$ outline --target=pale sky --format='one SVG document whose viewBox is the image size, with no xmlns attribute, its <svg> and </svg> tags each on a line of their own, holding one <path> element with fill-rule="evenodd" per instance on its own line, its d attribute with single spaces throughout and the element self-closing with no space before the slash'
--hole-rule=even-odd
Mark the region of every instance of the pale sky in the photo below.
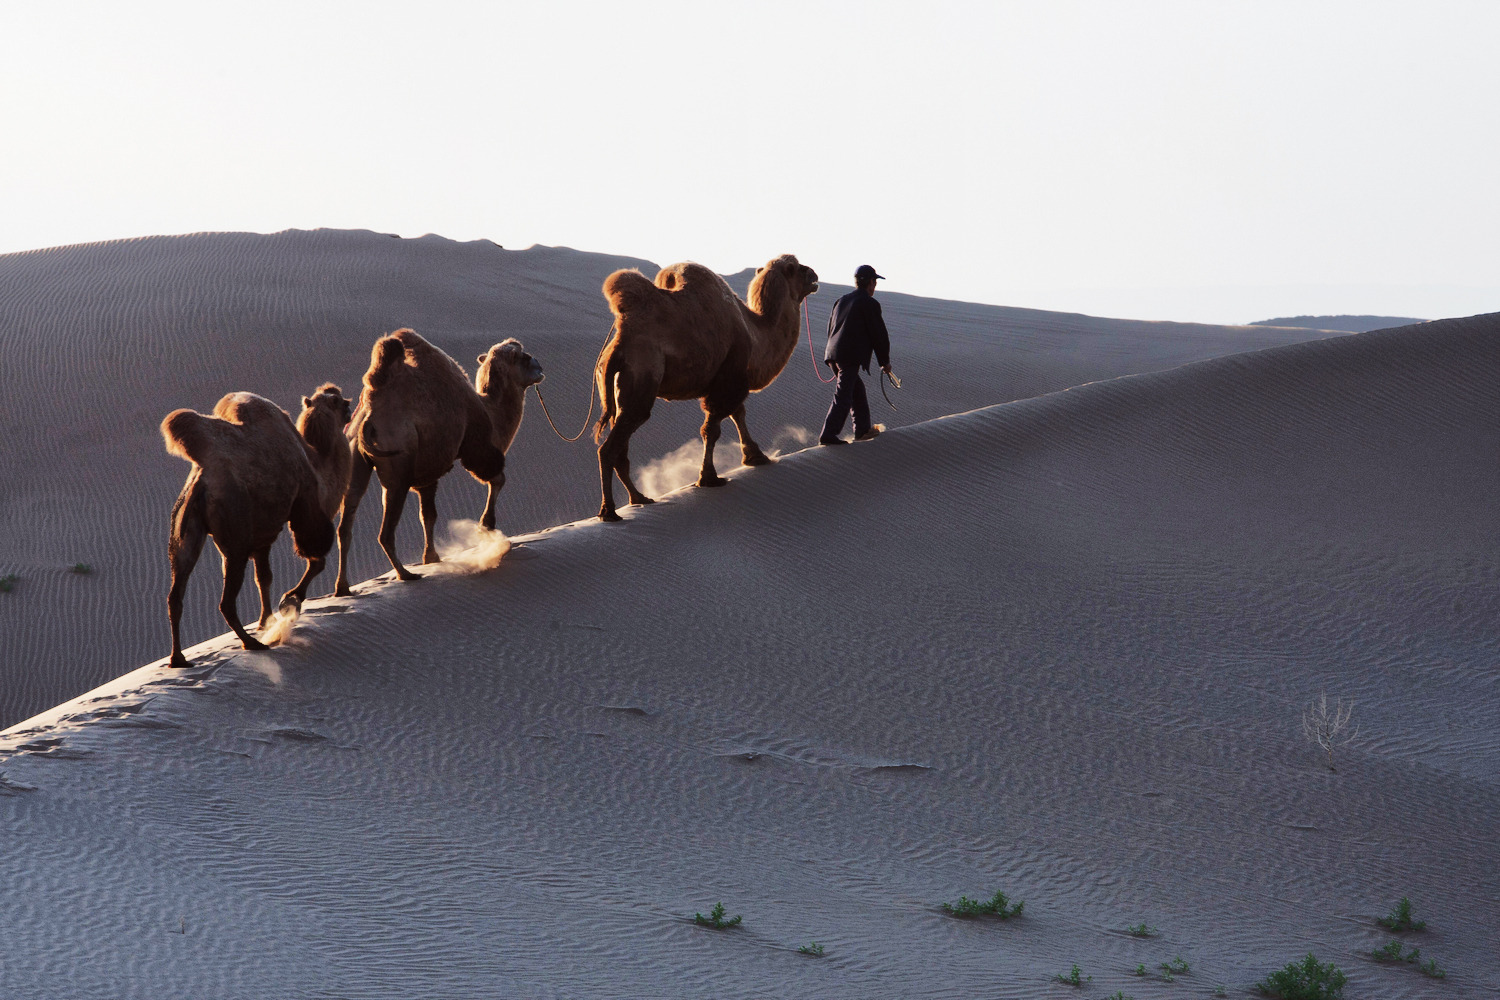
<svg viewBox="0 0 1500 1000">
<path fill-rule="evenodd" d="M 1500 310 L 1500 57 L 1500 3 L 1223 3 L 440 3 L 29 3 L 0 1 L 0 253 L 162 233 L 331 227 L 494 241 L 513 249 L 537 243 L 739 270 L 788 251 L 840 283 L 863 261 L 887 275 L 886 291 L 1141 318 L 1239 322 L 1300 313 L 1373 313 L 1432 317 Z"/>
</svg>

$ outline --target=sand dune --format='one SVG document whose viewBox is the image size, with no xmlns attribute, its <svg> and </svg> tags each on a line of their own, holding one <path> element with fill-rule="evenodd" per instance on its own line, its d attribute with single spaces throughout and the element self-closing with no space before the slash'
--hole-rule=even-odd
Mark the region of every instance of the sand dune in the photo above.
<svg viewBox="0 0 1500 1000">
<path fill-rule="evenodd" d="M 517 538 L 497 570 L 408 585 L 371 581 L 354 600 L 311 602 L 291 647 L 249 656 L 213 639 L 193 672 L 148 667 L 3 738 L 7 996 L 512 996 L 1045 997 L 1246 995 L 1254 979 L 1311 950 L 1350 973 L 1349 996 L 1491 997 L 1500 967 L 1500 742 L 1495 675 L 1498 314 L 1234 355 L 903 426 L 869 446 L 800 451 L 719 491 L 684 491 L 613 526 L 585 522 Z M 1362 736 L 1329 771 L 1299 733 L 1298 710 L 1318 692 L 1354 700 Z M 1389 938 L 1373 921 L 1405 894 L 1430 927 L 1410 940 L 1449 971 L 1443 982 L 1363 957 Z M 939 902 L 999 890 L 1027 902 L 1023 918 L 1003 924 L 945 917 Z M 719 933 L 691 923 L 720 899 L 744 924 Z M 1078 994 L 1051 979 L 1076 962 L 1093 981 Z M 1156 966 L 1180 954 L 1193 970 L 1165 984 Z M 1143 941 L 1122 932 L 1142 920 L 1161 932 Z M 827 948 L 820 960 L 794 950 L 815 939 Z"/>
<path fill-rule="evenodd" d="M 13 591 L 0 595 L 0 726 L 10 725 L 166 653 L 167 518 L 188 467 L 162 450 L 157 427 L 164 414 L 183 405 L 206 413 L 226 391 L 254 390 L 295 413 L 300 397 L 328 378 L 355 394 L 375 337 L 404 325 L 416 328 L 472 369 L 475 356 L 506 336 L 519 336 L 550 372 L 545 391 L 559 423 L 574 434 L 588 409 L 590 366 L 609 330 L 610 316 L 598 286 L 611 270 L 648 262 L 544 247 L 512 253 L 485 241 L 462 244 L 434 237 L 406 241 L 370 232 L 319 231 L 163 237 L 0 256 L 0 385 L 6 441 L 0 487 L 0 577 L 19 576 Z M 1125 322 L 888 295 L 884 298 L 896 339 L 895 359 L 909 387 L 885 422 L 899 425 L 1100 378 L 1327 334 L 1304 331 Z M 548 430 L 533 401 L 511 454 L 511 474 L 499 507 L 499 526 L 512 533 L 539 530 L 598 510 L 597 465 L 588 444 L 563 445 Z M 783 377 L 751 402 L 750 418 L 760 437 L 785 450 L 822 418 L 830 392 L 813 379 L 804 347 Z M 695 436 L 701 418 L 692 404 L 660 405 L 633 447 L 637 465 L 668 455 Z M 182 626 L 187 642 L 219 635 L 218 575 L 205 559 L 190 588 Z M 351 568 L 358 580 L 389 569 L 374 543 L 379 504 L 366 503 Z M 442 517 L 476 518 L 484 492 L 459 472 L 438 493 Z M 812 325 L 821 331 L 840 288 L 834 280 L 810 301 Z M 278 583 L 290 583 L 302 570 L 284 542 L 274 553 Z M 664 489 L 689 477 L 662 465 L 652 480 Z M 419 552 L 417 518 L 403 525 L 404 551 Z M 242 614 L 253 619 L 252 596 L 242 594 Z M 752 271 L 733 281 L 743 292 Z M 82 562 L 90 574 L 68 572 Z"/>
</svg>

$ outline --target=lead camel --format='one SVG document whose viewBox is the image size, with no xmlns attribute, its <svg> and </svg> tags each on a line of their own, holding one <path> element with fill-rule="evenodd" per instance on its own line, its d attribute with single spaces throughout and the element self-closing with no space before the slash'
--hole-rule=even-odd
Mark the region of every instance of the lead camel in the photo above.
<svg viewBox="0 0 1500 1000">
<path fill-rule="evenodd" d="M 701 431 L 704 444 L 703 461 L 697 485 L 708 488 L 726 484 L 714 468 L 713 453 L 723 419 L 732 419 L 740 437 L 743 465 L 756 466 L 772 461 L 752 439 L 744 418 L 747 394 L 765 389 L 781 373 L 798 341 L 800 305 L 818 289 L 818 274 L 791 255 L 781 255 L 757 270 L 749 289 L 749 303 L 740 300 L 721 277 L 701 264 L 679 263 L 659 271 L 653 283 L 636 269 L 616 271 L 605 280 L 602 290 L 616 318 L 615 334 L 601 357 L 595 375 L 603 412 L 596 428 L 602 497 L 599 519 L 619 522 L 612 489 L 614 475 L 619 477 L 633 505 L 654 502 L 638 490 L 630 477 L 629 438 L 649 418 L 655 399 L 698 399 L 705 415 Z"/>
</svg>

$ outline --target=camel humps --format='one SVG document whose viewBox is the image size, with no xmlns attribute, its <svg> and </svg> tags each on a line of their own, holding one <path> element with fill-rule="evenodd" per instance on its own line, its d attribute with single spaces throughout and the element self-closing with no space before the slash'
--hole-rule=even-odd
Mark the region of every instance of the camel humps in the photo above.
<svg viewBox="0 0 1500 1000">
<path fill-rule="evenodd" d="M 338 532 L 340 552 L 335 594 L 348 595 L 347 558 L 356 512 L 374 471 L 383 488 L 384 512 L 378 539 L 400 580 L 420 579 L 400 562 L 395 549 L 395 535 L 409 489 L 418 494 L 425 539 L 423 564 L 440 562 L 434 542 L 436 482 L 458 462 L 489 490 L 480 522 L 486 529 L 494 529 L 496 498 L 505 481 L 505 455 L 522 421 L 525 389 L 544 378 L 540 365 L 514 337 L 494 345 L 477 359 L 480 366 L 472 386 L 462 368 L 450 357 L 410 329 L 400 329 L 376 341 L 361 399 L 347 433 L 353 445 L 353 464 Z"/>
<path fill-rule="evenodd" d="M 740 438 L 743 464 L 753 466 L 771 462 L 747 431 L 744 404 L 748 394 L 765 388 L 781 373 L 798 341 L 800 303 L 818 289 L 818 275 L 791 255 L 781 255 L 758 269 L 749 289 L 749 304 L 740 300 L 721 277 L 701 264 L 679 263 L 659 271 L 653 283 L 636 269 L 616 271 L 607 278 L 602 289 L 616 318 L 616 332 L 599 361 L 595 377 L 603 412 L 596 428 L 602 497 L 599 519 L 618 522 L 613 493 L 613 476 L 618 475 L 633 505 L 654 502 L 636 488 L 630 476 L 629 437 L 648 419 L 656 398 L 672 400 L 699 399 L 705 415 L 703 464 L 697 486 L 724 486 L 713 465 L 713 452 L 724 417 L 732 418 Z"/>
<path fill-rule="evenodd" d="M 265 645 L 247 634 L 235 607 L 247 563 L 254 560 L 261 605 L 259 625 L 263 630 L 271 618 L 269 549 L 288 523 L 296 552 L 308 562 L 301 581 L 283 596 L 281 605 L 300 608 L 311 580 L 321 572 L 335 536 L 333 525 L 350 471 L 351 459 L 343 429 L 350 419 L 350 404 L 331 382 L 305 398 L 296 426 L 284 410 L 259 395 L 241 391 L 223 396 L 210 417 L 188 409 L 175 410 L 162 421 L 161 430 L 167 451 L 194 464 L 173 509 L 169 548 L 172 576 L 168 605 L 172 636 L 172 667 L 190 666 L 182 652 L 179 629 L 184 591 L 207 536 L 212 536 L 223 557 L 224 575 L 220 612 L 246 649 L 265 649 Z"/>
</svg>

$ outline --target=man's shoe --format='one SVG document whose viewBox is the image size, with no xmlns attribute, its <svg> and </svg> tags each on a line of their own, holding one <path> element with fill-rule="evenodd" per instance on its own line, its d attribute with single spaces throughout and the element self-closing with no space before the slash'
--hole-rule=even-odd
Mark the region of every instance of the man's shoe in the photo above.
<svg viewBox="0 0 1500 1000">
<path fill-rule="evenodd" d="M 875 424 L 866 431 L 856 435 L 854 441 L 859 442 L 872 440 L 885 430 L 884 424 Z"/>
<path fill-rule="evenodd" d="M 843 445 L 850 443 L 838 437 L 832 438 L 820 438 L 818 442 L 822 446 Z"/>
</svg>

